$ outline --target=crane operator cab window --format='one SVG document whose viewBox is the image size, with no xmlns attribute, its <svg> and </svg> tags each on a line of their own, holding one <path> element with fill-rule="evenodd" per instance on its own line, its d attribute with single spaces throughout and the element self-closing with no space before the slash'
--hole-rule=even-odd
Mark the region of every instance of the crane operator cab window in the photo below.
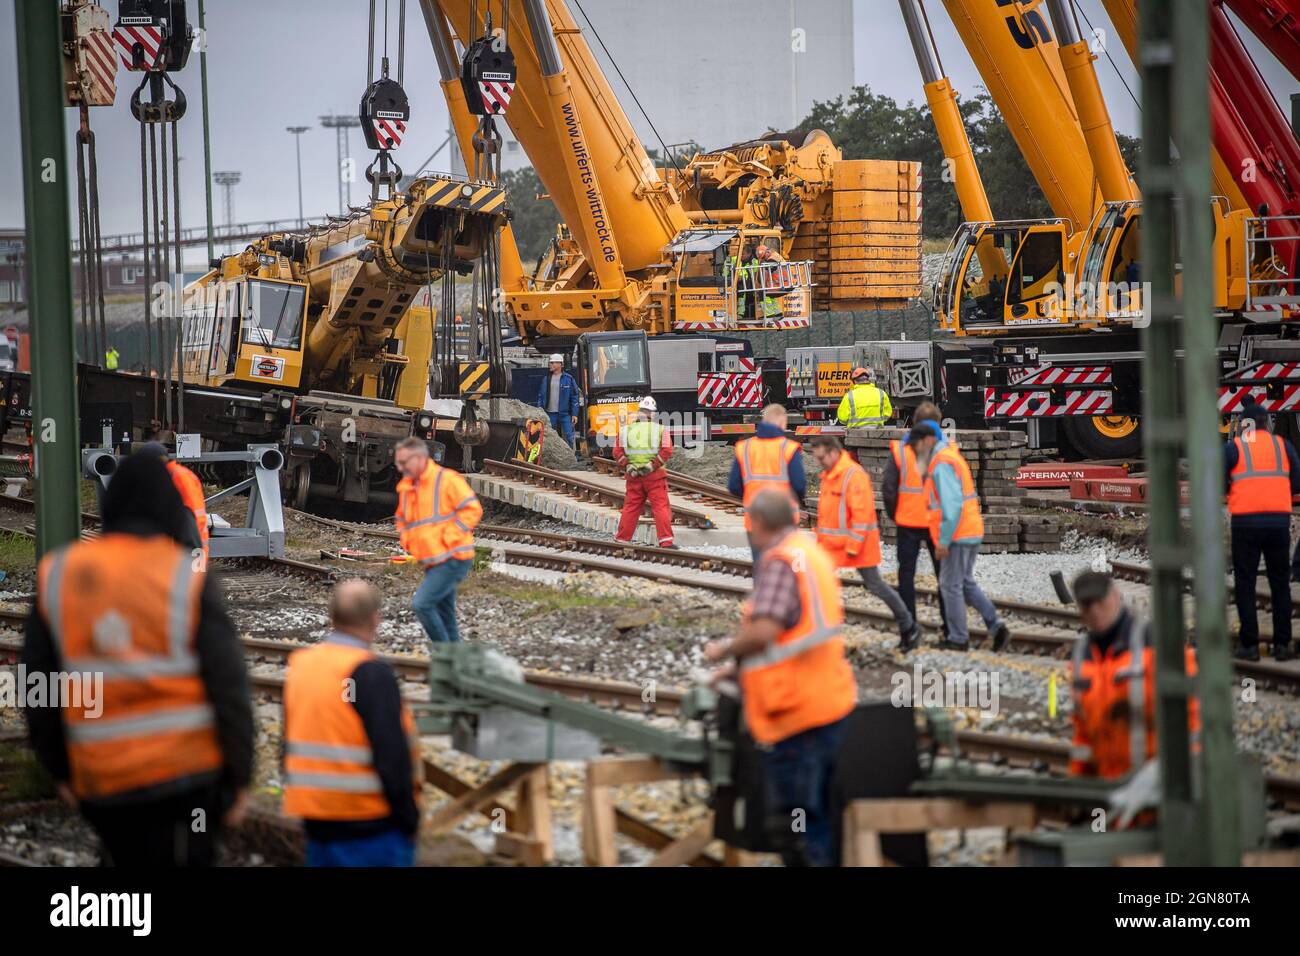
<svg viewBox="0 0 1300 956">
<path fill-rule="evenodd" d="M 961 327 L 998 326 L 1019 321 L 1034 322 L 1050 321 L 1059 315 L 1059 292 L 1063 285 L 1064 228 L 1060 223 L 1048 222 L 1006 227 L 967 223 L 962 226 L 952 245 L 942 289 L 947 300 L 941 303 L 945 316 L 958 307 Z"/>
<path fill-rule="evenodd" d="M 298 350 L 302 345 L 305 287 L 299 284 L 249 279 L 247 306 L 242 323 L 243 343 L 270 349 Z"/>
<path fill-rule="evenodd" d="M 647 383 L 645 343 L 642 338 L 593 344 L 590 350 L 589 371 L 593 388 L 643 388 Z"/>
<path fill-rule="evenodd" d="M 302 283 L 253 278 L 228 281 L 219 280 L 202 285 L 195 294 L 187 296 L 183 345 L 186 374 L 209 385 L 223 385 L 233 381 L 263 383 L 278 387 L 296 388 L 300 380 L 306 315 L 306 288 Z"/>
</svg>

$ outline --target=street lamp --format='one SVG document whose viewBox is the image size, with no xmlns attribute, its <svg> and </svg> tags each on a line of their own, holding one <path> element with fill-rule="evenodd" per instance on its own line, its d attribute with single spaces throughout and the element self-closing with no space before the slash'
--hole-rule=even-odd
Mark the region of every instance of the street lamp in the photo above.
<svg viewBox="0 0 1300 956">
<path fill-rule="evenodd" d="M 304 227 L 301 166 L 301 157 L 300 138 L 302 133 L 308 130 L 310 126 L 290 126 L 285 129 L 295 136 L 295 143 L 297 162 L 298 204 L 298 220 L 299 230 Z"/>
</svg>

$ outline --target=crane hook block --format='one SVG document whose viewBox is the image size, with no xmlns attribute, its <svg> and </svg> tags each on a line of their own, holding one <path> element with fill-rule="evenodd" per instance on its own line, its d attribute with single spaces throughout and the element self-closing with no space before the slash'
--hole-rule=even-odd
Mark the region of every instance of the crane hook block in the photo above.
<svg viewBox="0 0 1300 956">
<path fill-rule="evenodd" d="M 397 148 L 405 134 L 410 116 L 409 102 L 403 89 L 398 82 L 387 77 L 383 77 L 371 83 L 362 97 L 359 113 L 362 128 L 368 148 L 375 150 L 389 150 Z"/>
<path fill-rule="evenodd" d="M 117 21 L 114 27 L 113 36 L 123 66 L 130 71 L 171 72 L 183 69 L 188 59 L 194 36 L 188 21 L 184 0 L 119 0 Z"/>
<path fill-rule="evenodd" d="M 486 116 L 505 114 L 516 82 L 517 74 L 514 56 L 499 34 L 488 34 L 472 42 L 463 57 L 461 80 L 468 108 L 473 115 Z"/>
</svg>

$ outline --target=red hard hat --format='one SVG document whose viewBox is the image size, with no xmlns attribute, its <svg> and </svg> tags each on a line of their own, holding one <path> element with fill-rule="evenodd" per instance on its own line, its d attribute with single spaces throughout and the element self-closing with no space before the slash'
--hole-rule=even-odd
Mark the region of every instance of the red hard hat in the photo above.
<svg viewBox="0 0 1300 956">
<path fill-rule="evenodd" d="M 857 367 L 852 371 L 851 376 L 852 379 L 856 379 L 863 376 L 871 376 L 872 372 L 868 369 L 863 367 Z"/>
</svg>

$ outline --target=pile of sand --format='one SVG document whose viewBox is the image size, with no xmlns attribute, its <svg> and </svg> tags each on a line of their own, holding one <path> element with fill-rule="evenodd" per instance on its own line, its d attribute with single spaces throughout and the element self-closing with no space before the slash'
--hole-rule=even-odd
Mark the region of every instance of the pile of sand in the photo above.
<svg viewBox="0 0 1300 956">
<path fill-rule="evenodd" d="M 564 442 L 564 438 L 549 424 L 549 417 L 543 409 L 512 398 L 495 399 L 494 416 L 507 419 L 537 418 L 546 422 L 540 464 L 549 468 L 561 470 L 573 470 L 577 462 L 574 450 Z"/>
</svg>

